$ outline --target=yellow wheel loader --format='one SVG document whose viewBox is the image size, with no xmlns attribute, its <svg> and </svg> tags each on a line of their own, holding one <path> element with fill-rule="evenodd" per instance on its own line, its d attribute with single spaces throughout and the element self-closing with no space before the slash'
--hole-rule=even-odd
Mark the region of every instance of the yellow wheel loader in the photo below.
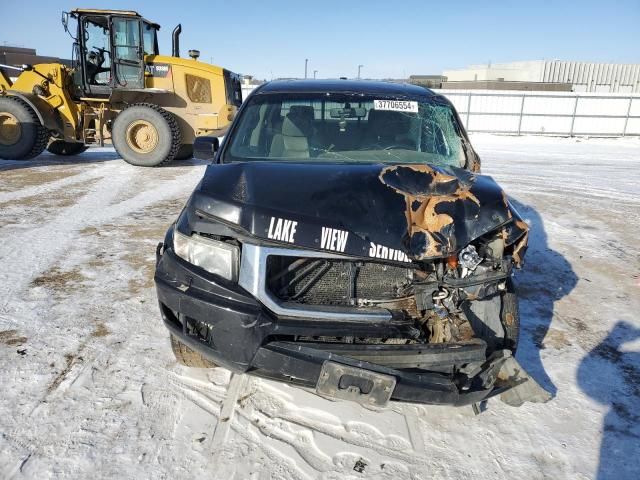
<svg viewBox="0 0 640 480">
<path fill-rule="evenodd" d="M 24 65 L 20 67 L 1 65 L 5 69 L 20 70 L 14 83 L 0 69 L 0 158 L 20 160 L 34 158 L 46 149 L 58 155 L 76 155 L 93 145 L 103 146 L 111 142 L 122 158 L 133 165 L 156 166 L 178 159 L 191 157 L 195 138 L 202 135 L 223 135 L 241 103 L 241 85 L 239 76 L 223 68 L 198 61 L 199 51 L 189 50 L 190 59 L 180 58 L 179 47 L 180 24 L 173 31 L 172 56 L 159 55 L 157 36 L 160 26 L 145 19 L 134 11 L 77 9 L 62 14 L 63 28 L 74 38 L 72 65 L 52 64 Z M 70 28 L 70 21 L 77 21 L 77 28 Z"/>
</svg>

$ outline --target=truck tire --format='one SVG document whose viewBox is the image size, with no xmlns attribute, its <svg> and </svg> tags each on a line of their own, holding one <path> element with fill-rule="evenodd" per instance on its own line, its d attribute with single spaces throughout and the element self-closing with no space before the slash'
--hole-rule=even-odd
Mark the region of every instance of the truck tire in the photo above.
<svg viewBox="0 0 640 480">
<path fill-rule="evenodd" d="M 81 143 L 66 142 L 61 140 L 52 140 L 47 147 L 47 150 L 51 153 L 58 155 L 64 156 L 68 156 L 77 155 L 82 153 L 88 149 L 88 147 Z"/>
<path fill-rule="evenodd" d="M 193 157 L 193 145 L 189 144 L 182 144 L 176 155 L 174 159 L 177 160 L 184 160 L 189 159 Z"/>
<path fill-rule="evenodd" d="M 11 160 L 28 160 L 41 154 L 46 147 L 49 139 L 49 133 L 41 124 L 36 114 L 30 106 L 20 98 L 9 96 L 0 97 L 0 158 Z"/>
<path fill-rule="evenodd" d="M 217 365 L 212 362 L 180 341 L 172 334 L 170 336 L 171 346 L 177 362 L 184 366 L 196 368 L 215 368 Z"/>
<path fill-rule="evenodd" d="M 113 124 L 112 135 L 113 144 L 117 152 L 126 162 L 137 166 L 154 167 L 168 163 L 175 158 L 181 145 L 181 131 L 175 117 L 169 112 L 156 105 L 145 103 L 139 103 L 132 105 L 119 113 Z"/>
<path fill-rule="evenodd" d="M 506 289 L 501 292 L 490 297 L 478 300 L 463 302 L 462 309 L 470 323 L 475 335 L 487 342 L 487 352 L 491 353 L 496 350 L 509 349 L 515 354 L 518 345 L 520 329 L 520 320 L 517 295 L 512 279 L 508 278 L 506 282 Z"/>
<path fill-rule="evenodd" d="M 508 278 L 506 283 L 507 285 L 506 291 L 502 294 L 501 321 L 505 332 L 504 343 L 504 347 L 510 349 L 515 354 L 519 342 L 520 328 L 520 320 L 518 299 L 515 286 L 511 278 Z"/>
</svg>

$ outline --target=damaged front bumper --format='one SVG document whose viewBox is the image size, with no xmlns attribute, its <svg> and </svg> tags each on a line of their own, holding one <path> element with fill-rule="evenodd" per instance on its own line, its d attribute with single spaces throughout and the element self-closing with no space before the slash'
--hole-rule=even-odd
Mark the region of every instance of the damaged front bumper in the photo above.
<svg viewBox="0 0 640 480">
<path fill-rule="evenodd" d="M 395 337 L 402 327 L 389 315 L 370 314 L 351 317 L 334 309 L 319 310 L 315 317 L 309 317 L 309 312 L 300 312 L 265 297 L 258 276 L 242 282 L 242 270 L 240 284 L 226 281 L 186 262 L 160 245 L 157 252 L 156 285 L 163 320 L 166 326 L 178 339 L 216 364 L 235 372 L 247 373 L 315 389 L 317 393 L 325 397 L 346 399 L 369 405 L 384 405 L 390 400 L 398 401 L 459 406 L 473 404 L 499 394 L 510 404 L 517 405 L 525 400 L 544 401 L 549 397 L 523 370 L 508 350 L 497 350 L 487 357 L 487 344 L 480 339 L 445 344 L 401 344 L 335 343 L 299 339 L 350 336 L 366 338 Z M 255 254 L 252 263 L 249 248 L 243 250 L 243 263 L 256 270 L 259 256 Z"/>
</svg>

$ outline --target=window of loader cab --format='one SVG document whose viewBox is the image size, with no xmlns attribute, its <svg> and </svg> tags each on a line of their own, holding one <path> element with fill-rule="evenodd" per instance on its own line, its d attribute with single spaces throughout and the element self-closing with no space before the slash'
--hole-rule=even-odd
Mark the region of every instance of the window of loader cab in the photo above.
<svg viewBox="0 0 640 480">
<path fill-rule="evenodd" d="M 115 80 L 118 87 L 135 88 L 143 88 L 143 82 L 142 71 L 143 67 L 141 30 L 140 25 L 140 20 L 134 18 L 114 17 L 112 21 L 113 29 L 114 63 L 116 64 L 115 73 Z"/>
<path fill-rule="evenodd" d="M 114 28 L 114 40 L 115 54 L 118 59 L 126 61 L 135 62 L 140 60 L 139 50 L 141 45 L 140 38 L 140 25 L 138 19 L 114 18 L 113 22 Z"/>
<path fill-rule="evenodd" d="M 438 165 L 464 167 L 466 160 L 461 133 L 453 107 L 436 99 L 413 100 L 390 98 L 378 95 L 348 94 L 258 94 L 252 97 L 238 120 L 238 124 L 229 138 L 230 143 L 222 161 L 309 161 L 382 163 L 429 163 Z"/>
<path fill-rule="evenodd" d="M 109 85 L 111 81 L 111 46 L 108 23 L 108 18 L 103 16 L 96 17 L 88 17 L 83 20 L 84 61 L 87 79 L 87 82 L 91 85 Z"/>
<path fill-rule="evenodd" d="M 143 46 L 145 55 L 155 55 L 159 54 L 157 40 L 157 31 L 155 27 L 147 22 L 143 22 Z"/>
<path fill-rule="evenodd" d="M 228 104 L 233 105 L 240 107 L 242 103 L 242 89 L 241 85 L 240 76 L 229 71 L 224 68 L 223 75 L 225 84 L 227 101 Z"/>
</svg>

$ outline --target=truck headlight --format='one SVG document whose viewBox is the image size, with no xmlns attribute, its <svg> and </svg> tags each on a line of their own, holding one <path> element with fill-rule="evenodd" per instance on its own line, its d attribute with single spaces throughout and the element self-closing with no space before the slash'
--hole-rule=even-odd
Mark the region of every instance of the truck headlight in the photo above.
<svg viewBox="0 0 640 480">
<path fill-rule="evenodd" d="M 174 229 L 174 252 L 180 257 L 190 263 L 204 269 L 209 272 L 220 276 L 232 281 L 237 281 L 238 276 L 240 252 L 238 247 L 224 242 L 215 240 L 196 234 L 189 236 L 183 234 Z"/>
</svg>

